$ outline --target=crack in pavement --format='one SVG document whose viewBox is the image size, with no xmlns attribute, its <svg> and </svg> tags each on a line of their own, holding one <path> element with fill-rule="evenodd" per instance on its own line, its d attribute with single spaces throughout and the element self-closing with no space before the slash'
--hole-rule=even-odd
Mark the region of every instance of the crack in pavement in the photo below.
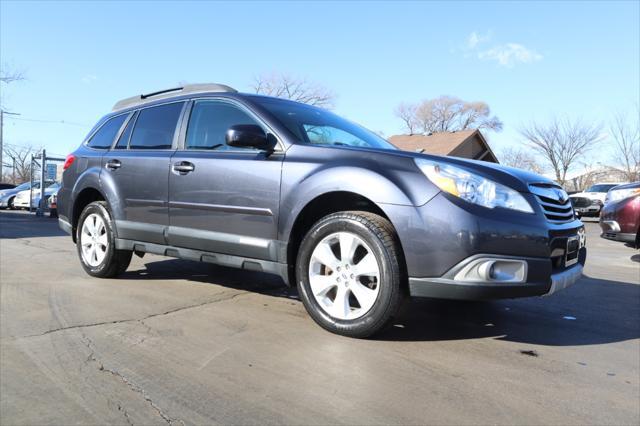
<svg viewBox="0 0 640 426">
<path fill-rule="evenodd" d="M 129 415 L 126 409 L 119 403 L 116 403 L 118 411 L 122 412 L 126 420 L 128 425 L 134 426 L 134 424 L 131 420 Z"/>
<path fill-rule="evenodd" d="M 183 426 L 186 424 L 182 420 L 172 418 L 167 414 L 155 403 L 144 389 L 133 382 L 125 376 L 116 370 L 105 367 L 103 363 L 96 358 L 91 339 L 83 333 L 83 343 L 91 352 L 88 356 L 85 362 L 95 362 L 98 366 L 98 370 L 101 372 L 109 373 L 124 383 L 132 391 L 141 395 L 158 414 L 168 425 L 173 425 L 177 422 L 181 423 Z M 133 425 L 128 413 L 119 402 L 116 404 L 119 411 L 123 413 L 129 425 Z"/>
<path fill-rule="evenodd" d="M 235 293 L 200 303 L 192 305 L 175 308 L 164 312 L 151 314 L 142 318 L 134 318 L 108 321 L 85 324 L 74 325 L 56 328 L 41 333 L 14 337 L 16 340 L 43 336 L 49 334 L 68 330 L 95 327 L 104 325 L 108 325 L 132 322 L 139 322 L 148 327 L 150 327 L 143 322 L 146 320 L 157 317 L 172 314 L 181 311 L 202 307 L 207 305 L 231 300 L 243 295 L 251 293 L 252 292 L 247 291 Z"/>
</svg>

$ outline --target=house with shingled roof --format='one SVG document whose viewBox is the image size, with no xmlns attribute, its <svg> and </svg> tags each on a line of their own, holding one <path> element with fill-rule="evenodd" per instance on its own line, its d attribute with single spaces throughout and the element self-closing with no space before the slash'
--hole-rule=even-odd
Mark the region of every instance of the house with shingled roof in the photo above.
<svg viewBox="0 0 640 426">
<path fill-rule="evenodd" d="M 458 157 L 486 161 L 496 163 L 500 163 L 491 149 L 483 135 L 479 130 L 464 130 L 453 132 L 442 132 L 425 135 L 395 135 L 388 138 L 388 141 L 400 149 L 408 151 L 422 152 L 429 154 Z"/>
</svg>

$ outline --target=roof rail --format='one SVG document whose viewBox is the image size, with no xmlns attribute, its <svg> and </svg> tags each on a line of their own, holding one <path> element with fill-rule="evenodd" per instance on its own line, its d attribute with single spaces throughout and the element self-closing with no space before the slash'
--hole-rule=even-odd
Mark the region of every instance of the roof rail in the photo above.
<svg viewBox="0 0 640 426">
<path fill-rule="evenodd" d="M 115 111 L 129 107 L 144 104 L 159 99 L 168 98 L 177 94 L 201 93 L 208 92 L 228 92 L 237 93 L 237 90 L 222 84 L 190 84 L 184 86 L 138 95 L 118 101 L 114 106 L 112 110 Z"/>
</svg>

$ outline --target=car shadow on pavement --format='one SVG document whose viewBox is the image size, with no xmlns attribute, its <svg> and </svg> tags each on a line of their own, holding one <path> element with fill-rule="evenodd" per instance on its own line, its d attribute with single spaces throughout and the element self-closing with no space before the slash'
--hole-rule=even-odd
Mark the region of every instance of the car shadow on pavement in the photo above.
<svg viewBox="0 0 640 426">
<path fill-rule="evenodd" d="M 377 339 L 395 341 L 429 341 L 469 339 L 491 337 L 502 340 L 538 345 L 561 346 L 593 345 L 624 341 L 640 338 L 640 285 L 631 283 L 596 279 L 585 276 L 578 284 L 552 296 L 484 302 L 471 302 L 428 299 L 417 299 L 412 301 L 393 326 L 379 335 Z"/>
<path fill-rule="evenodd" d="M 146 263 L 144 268 L 137 270 L 129 270 L 120 276 L 129 280 L 172 280 L 185 280 L 207 284 L 219 285 L 224 287 L 284 298 L 298 299 L 296 289 L 287 287 L 280 277 L 274 275 L 261 272 L 226 267 L 208 263 L 178 259 L 169 259 Z"/>
<path fill-rule="evenodd" d="M 3 211 L 0 214 L 0 238 L 5 239 L 12 239 L 38 237 L 51 237 L 64 236 L 68 235 L 58 227 L 57 219 L 49 217 L 49 214 L 42 217 L 36 217 L 35 213 Z"/>
<path fill-rule="evenodd" d="M 609 343 L 640 338 L 640 285 L 636 284 L 590 278 L 585 276 L 579 283 L 550 297 L 539 297 L 488 302 L 474 302 L 428 299 L 417 299 L 409 300 L 393 325 L 373 338 L 385 341 L 434 341 L 474 339 L 491 337 L 502 340 L 532 344 L 556 346 L 589 345 Z M 138 270 L 130 270 L 121 276 L 126 279 L 155 280 L 176 279 L 215 285 L 283 298 L 298 299 L 296 288 L 288 288 L 278 276 L 264 273 L 230 268 L 205 263 L 175 259 L 169 259 L 146 263 L 145 267 Z"/>
</svg>

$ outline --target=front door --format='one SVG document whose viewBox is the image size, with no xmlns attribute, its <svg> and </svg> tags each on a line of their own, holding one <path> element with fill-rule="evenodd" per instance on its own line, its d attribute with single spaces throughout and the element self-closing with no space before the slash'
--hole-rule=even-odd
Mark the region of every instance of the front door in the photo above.
<svg viewBox="0 0 640 426">
<path fill-rule="evenodd" d="M 169 175 L 169 223 L 168 240 L 170 245 L 264 260 L 276 260 L 276 242 L 280 183 L 283 154 L 278 151 L 270 154 L 261 151 L 226 146 L 225 135 L 229 127 L 239 124 L 256 124 L 262 126 L 268 134 L 269 129 L 254 115 L 243 106 L 227 100 L 210 99 L 193 102 L 184 139 L 184 146 L 175 153 L 171 160 L 171 171 Z"/>
<path fill-rule="evenodd" d="M 115 218 L 118 238 L 161 244 L 166 244 L 165 234 L 168 223 L 168 179 L 171 157 L 175 151 L 177 136 L 176 128 L 185 102 L 174 102 L 162 105 L 144 108 L 132 116 L 114 148 L 103 157 L 103 170 L 101 174 L 102 185 L 115 196 L 109 198 L 116 201 L 111 203 Z"/>
</svg>

